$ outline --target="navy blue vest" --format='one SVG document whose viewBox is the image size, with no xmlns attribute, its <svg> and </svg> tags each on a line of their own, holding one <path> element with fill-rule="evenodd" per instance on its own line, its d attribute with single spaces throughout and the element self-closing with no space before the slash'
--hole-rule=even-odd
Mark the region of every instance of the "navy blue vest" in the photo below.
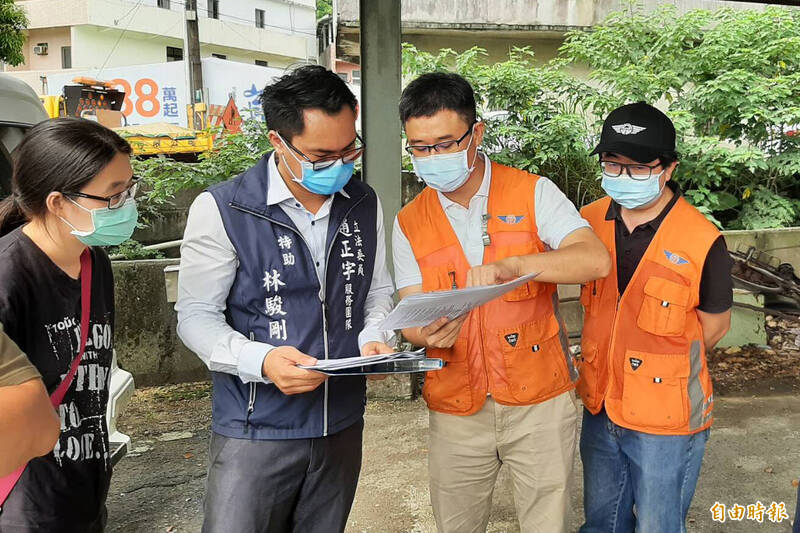
<svg viewBox="0 0 800 533">
<path fill-rule="evenodd" d="M 296 226 L 278 205 L 267 206 L 269 160 L 267 155 L 252 168 L 233 179 L 209 188 L 218 206 L 226 232 L 236 251 L 239 267 L 227 300 L 226 320 L 231 327 L 251 339 L 277 346 L 288 345 L 319 359 L 359 356 L 358 336 L 364 325 L 364 307 L 372 278 L 377 237 L 376 224 L 377 199 L 373 190 L 363 182 L 353 179 L 343 189 L 349 197 L 336 193 L 329 218 L 324 286 L 320 286 L 310 250 Z M 362 418 L 365 404 L 365 379 L 359 376 L 333 377 L 313 392 L 286 396 L 274 384 L 244 384 L 238 376 L 212 371 L 213 388 L 212 409 L 212 430 L 223 436 L 264 440 L 322 437 L 343 430 Z"/>
</svg>

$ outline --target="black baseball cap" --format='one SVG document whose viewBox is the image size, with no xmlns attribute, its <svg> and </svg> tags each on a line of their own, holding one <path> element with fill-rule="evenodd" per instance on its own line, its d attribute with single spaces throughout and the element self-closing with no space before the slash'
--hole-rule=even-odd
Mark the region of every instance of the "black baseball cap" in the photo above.
<svg viewBox="0 0 800 533">
<path fill-rule="evenodd" d="M 656 108 L 644 102 L 637 102 L 620 107 L 610 113 L 604 122 L 599 143 L 590 155 L 606 152 L 610 152 L 625 156 L 642 163 L 649 163 L 665 153 L 675 152 L 675 128 L 670 119 L 662 112 Z"/>
</svg>

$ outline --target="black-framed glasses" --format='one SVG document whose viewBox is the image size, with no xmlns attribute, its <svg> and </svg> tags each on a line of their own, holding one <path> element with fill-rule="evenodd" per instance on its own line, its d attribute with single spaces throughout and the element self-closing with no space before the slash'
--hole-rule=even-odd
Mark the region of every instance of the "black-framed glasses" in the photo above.
<svg viewBox="0 0 800 533">
<path fill-rule="evenodd" d="M 279 134 L 280 139 L 306 161 L 312 165 L 313 170 L 322 170 L 330 167 L 335 164 L 338 160 L 342 160 L 343 164 L 347 164 L 356 161 L 363 154 L 365 147 L 365 143 L 357 133 L 355 140 L 350 144 L 354 146 L 344 151 L 339 154 L 327 156 L 314 160 L 311 159 L 287 140 L 283 136 Z"/>
<path fill-rule="evenodd" d="M 631 179 L 639 181 L 649 180 L 653 173 L 653 170 L 660 167 L 660 164 L 655 165 L 635 164 L 626 164 L 610 161 L 601 160 L 600 165 L 604 173 L 610 177 L 619 177 L 624 170 Z"/>
<path fill-rule="evenodd" d="M 140 178 L 135 176 L 131 178 L 132 183 L 124 191 L 108 197 L 104 197 L 78 192 L 61 193 L 65 196 L 84 198 L 107 202 L 108 206 L 108 209 L 115 209 L 121 207 L 128 199 L 133 198 L 137 192 Z"/>
<path fill-rule="evenodd" d="M 429 155 L 433 151 L 437 153 L 448 150 L 454 146 L 460 145 L 473 131 L 474 125 L 478 122 L 473 122 L 465 133 L 459 139 L 444 141 L 430 145 L 406 145 L 405 150 L 411 155 L 418 155 L 422 156 Z"/>
</svg>

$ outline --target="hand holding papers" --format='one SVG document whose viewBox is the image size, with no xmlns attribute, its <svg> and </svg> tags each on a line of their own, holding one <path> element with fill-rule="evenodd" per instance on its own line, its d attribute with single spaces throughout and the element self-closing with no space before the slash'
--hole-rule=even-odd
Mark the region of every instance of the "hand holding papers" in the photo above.
<svg viewBox="0 0 800 533">
<path fill-rule="evenodd" d="M 539 273 L 532 273 L 503 284 L 497 285 L 475 287 L 446 291 L 413 294 L 402 300 L 388 316 L 377 327 L 382 330 L 394 330 L 412 327 L 423 327 L 442 317 L 446 317 L 452 320 L 469 311 L 505 294 L 518 287 L 534 279 Z"/>
<path fill-rule="evenodd" d="M 442 359 L 426 358 L 426 353 L 424 348 L 416 351 L 384 354 L 324 360 L 319 360 L 316 365 L 298 365 L 298 368 L 318 372 L 332 376 L 404 373 L 438 370 L 444 366 Z"/>
</svg>

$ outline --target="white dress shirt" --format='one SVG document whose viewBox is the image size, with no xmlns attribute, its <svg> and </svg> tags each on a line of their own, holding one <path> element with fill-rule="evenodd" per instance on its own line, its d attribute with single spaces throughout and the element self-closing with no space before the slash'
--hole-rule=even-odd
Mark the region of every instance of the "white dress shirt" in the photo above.
<svg viewBox="0 0 800 533">
<path fill-rule="evenodd" d="M 488 157 L 484 155 L 485 169 L 480 188 L 470 200 L 468 209 L 451 200 L 442 193 L 437 191 L 438 198 L 471 267 L 482 265 L 484 252 L 482 218 L 487 213 L 491 178 L 491 163 Z M 551 249 L 557 249 L 565 237 L 580 228 L 589 227 L 589 223 L 581 217 L 574 205 L 549 178 L 540 177 L 535 188 L 535 215 L 538 235 L 540 240 Z M 397 219 L 395 217 L 392 239 L 393 260 L 395 269 L 395 280 L 398 289 L 422 284 L 422 275 L 410 244 Z"/>
<path fill-rule="evenodd" d="M 270 382 L 262 374 L 263 360 L 275 346 L 267 343 L 253 341 L 231 327 L 225 320 L 226 302 L 237 273 L 238 263 L 236 252 L 227 234 L 216 202 L 210 193 L 204 192 L 197 197 L 190 208 L 181 251 L 181 258 L 176 309 L 178 316 L 177 332 L 184 344 L 201 358 L 211 371 L 223 372 L 239 376 L 243 382 Z M 295 198 L 278 172 L 274 157 L 270 157 L 267 205 L 277 205 L 284 211 L 307 241 L 321 285 L 324 274 L 328 222 L 334 196 L 329 197 L 315 215 L 309 212 Z M 376 218 L 377 246 L 373 275 L 365 304 L 365 325 L 358 338 L 360 346 L 372 341 L 394 343 L 394 333 L 377 330 L 376 326 L 392 310 L 394 287 L 386 266 L 385 235 L 381 202 L 378 198 Z"/>
</svg>

